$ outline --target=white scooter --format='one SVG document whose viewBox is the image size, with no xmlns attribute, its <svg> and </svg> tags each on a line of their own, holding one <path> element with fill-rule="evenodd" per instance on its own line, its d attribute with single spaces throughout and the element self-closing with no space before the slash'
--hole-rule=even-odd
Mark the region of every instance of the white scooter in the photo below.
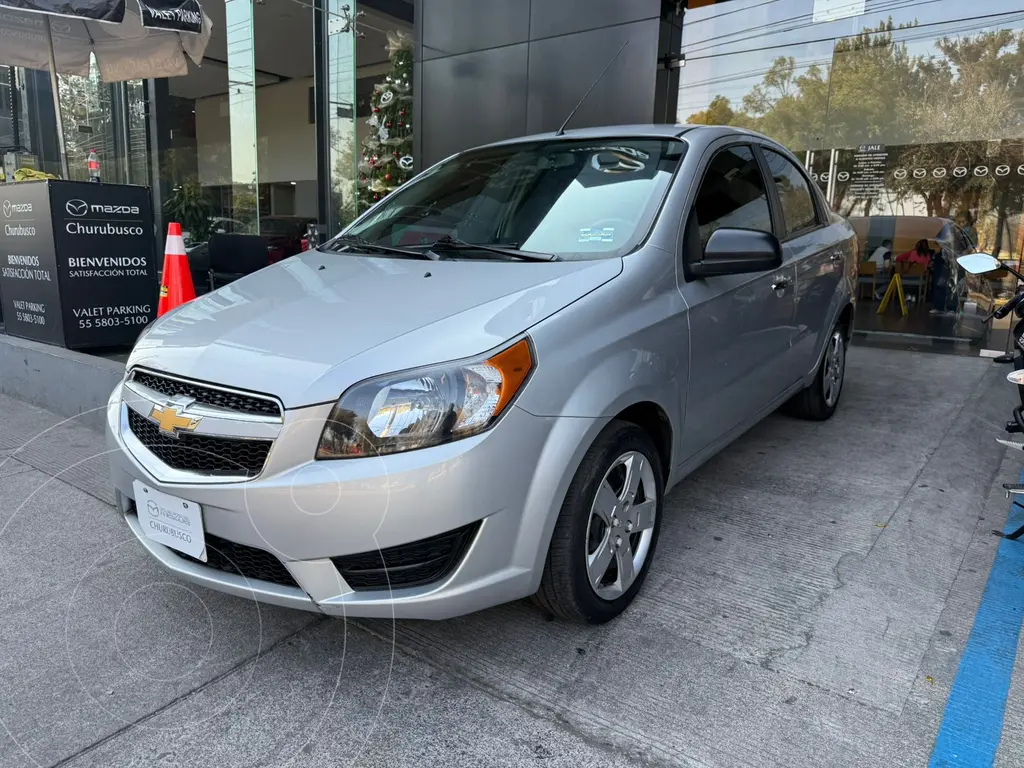
<svg viewBox="0 0 1024 768">
<path fill-rule="evenodd" d="M 957 262 L 967 273 L 980 274 L 1005 269 L 1018 278 L 1018 287 L 1014 296 L 1006 303 L 989 314 L 985 319 L 986 323 L 993 318 L 1005 318 L 1013 311 L 1019 320 L 1013 329 L 1014 340 L 1014 348 L 1010 358 L 1016 369 L 1007 374 L 1007 380 L 1018 387 L 1021 404 L 1013 409 L 1014 420 L 1006 423 L 1005 430 L 1010 433 L 1024 433 L 1024 276 L 1008 265 L 988 254 L 976 253 L 958 257 Z M 1003 488 L 1007 498 L 1014 497 L 1013 504 L 1024 510 L 1024 505 L 1016 498 L 1024 495 L 1024 483 L 1003 483 Z M 1008 534 L 998 530 L 992 531 L 995 535 L 1015 541 L 1024 535 L 1024 524 L 1020 528 Z M 1024 444 L 1002 438 L 996 438 L 1001 445 L 1017 450 L 1024 451 Z"/>
</svg>

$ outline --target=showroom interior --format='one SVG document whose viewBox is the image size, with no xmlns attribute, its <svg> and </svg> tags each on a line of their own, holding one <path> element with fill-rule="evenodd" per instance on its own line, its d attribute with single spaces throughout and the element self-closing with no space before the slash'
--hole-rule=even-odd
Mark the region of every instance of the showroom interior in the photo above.
<svg viewBox="0 0 1024 768">
<path fill-rule="evenodd" d="M 1011 319 L 987 332 L 978 315 L 1011 295 L 1015 280 L 1005 271 L 976 280 L 957 273 L 952 259 L 966 251 L 981 250 L 1020 268 L 1024 241 L 1024 12 L 1017 0 L 980 0 L 970 4 L 947 0 L 772 0 L 690 0 L 681 29 L 677 122 L 730 124 L 756 129 L 785 144 L 806 166 L 834 211 L 848 217 L 859 235 L 861 258 L 857 331 L 919 348 L 956 346 L 1003 348 Z M 899 261 L 922 241 L 947 264 L 945 268 Z M 934 312 L 934 284 L 949 279 L 947 312 Z M 887 303 L 884 298 L 897 273 L 905 295 L 905 311 L 894 292 Z"/>
</svg>

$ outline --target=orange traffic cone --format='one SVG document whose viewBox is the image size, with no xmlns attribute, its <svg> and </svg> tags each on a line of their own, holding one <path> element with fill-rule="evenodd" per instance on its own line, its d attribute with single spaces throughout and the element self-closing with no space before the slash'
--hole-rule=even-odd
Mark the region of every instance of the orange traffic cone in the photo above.
<svg viewBox="0 0 1024 768">
<path fill-rule="evenodd" d="M 169 223 L 165 249 L 165 254 L 157 313 L 158 317 L 187 302 L 193 300 L 196 296 L 179 223 Z"/>
</svg>

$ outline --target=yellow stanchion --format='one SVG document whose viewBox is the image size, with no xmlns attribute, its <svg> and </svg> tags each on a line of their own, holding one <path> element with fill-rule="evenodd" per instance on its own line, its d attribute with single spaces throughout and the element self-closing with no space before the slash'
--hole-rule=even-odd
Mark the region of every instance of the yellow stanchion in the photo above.
<svg viewBox="0 0 1024 768">
<path fill-rule="evenodd" d="M 898 296 L 902 317 L 907 317 L 909 313 L 907 307 L 900 272 L 895 272 L 890 281 L 876 314 L 883 314 L 894 294 Z"/>
</svg>

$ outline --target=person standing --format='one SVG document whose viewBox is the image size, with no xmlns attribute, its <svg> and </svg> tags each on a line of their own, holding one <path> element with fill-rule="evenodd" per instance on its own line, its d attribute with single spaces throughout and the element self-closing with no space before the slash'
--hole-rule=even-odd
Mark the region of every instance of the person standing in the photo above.
<svg viewBox="0 0 1024 768">
<path fill-rule="evenodd" d="M 946 315 L 951 314 L 949 307 L 949 294 L 948 285 L 950 273 L 944 252 L 940 249 L 931 253 L 931 289 L 932 307 L 928 313 L 935 315 Z"/>
</svg>

